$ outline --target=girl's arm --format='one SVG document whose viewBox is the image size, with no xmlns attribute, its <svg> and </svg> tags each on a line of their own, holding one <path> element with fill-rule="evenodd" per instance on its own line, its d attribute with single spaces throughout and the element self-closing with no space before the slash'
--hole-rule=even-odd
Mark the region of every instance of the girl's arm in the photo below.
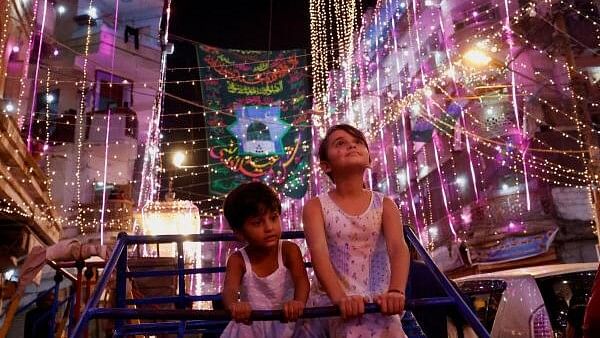
<svg viewBox="0 0 600 338">
<path fill-rule="evenodd" d="M 309 249 L 314 271 L 320 283 L 324 288 L 332 303 L 337 304 L 346 296 L 339 279 L 332 266 L 329 256 L 324 228 L 325 224 L 321 211 L 321 206 L 318 198 L 314 198 L 305 205 L 303 211 L 303 220 L 305 237 Z"/>
<path fill-rule="evenodd" d="M 395 203 L 390 199 L 385 196 L 383 206 L 383 230 L 390 261 L 391 274 L 389 290 L 396 290 L 404 294 L 407 282 L 409 269 L 409 251 L 404 238 L 403 226 L 400 221 L 401 215 Z"/>
<path fill-rule="evenodd" d="M 243 275 L 245 272 L 245 266 L 241 253 L 237 252 L 230 256 L 227 262 L 225 280 L 222 294 L 223 296 L 224 308 L 230 312 L 233 320 L 247 324 L 250 324 L 251 308 L 250 304 L 246 302 L 238 302 L 238 295 Z"/>
<path fill-rule="evenodd" d="M 299 248 L 295 243 L 288 241 L 283 241 L 282 246 L 284 264 L 290 272 L 294 283 L 294 300 L 299 301 L 305 304 L 308 298 L 309 292 L 309 283 L 301 252 Z"/>
<path fill-rule="evenodd" d="M 232 304 L 237 303 L 239 298 L 238 296 L 243 275 L 245 272 L 245 267 L 243 259 L 240 252 L 236 252 L 228 258 L 226 267 L 226 271 L 223 290 L 222 294 L 223 298 L 223 302 L 226 309 L 230 310 Z"/>
<path fill-rule="evenodd" d="M 302 315 L 308 298 L 309 290 L 309 283 L 301 252 L 299 248 L 295 243 L 288 241 L 283 241 L 282 246 L 282 253 L 284 261 L 284 264 L 290 272 L 294 283 L 294 298 L 286 302 L 283 306 L 285 321 L 295 321 Z"/>
</svg>

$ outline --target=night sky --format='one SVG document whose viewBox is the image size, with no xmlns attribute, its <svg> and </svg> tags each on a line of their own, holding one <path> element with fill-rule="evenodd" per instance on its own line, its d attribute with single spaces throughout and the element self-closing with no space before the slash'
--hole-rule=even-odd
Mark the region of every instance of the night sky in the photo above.
<svg viewBox="0 0 600 338">
<path fill-rule="evenodd" d="M 219 0 L 201 1 L 175 0 L 172 4 L 172 14 L 169 33 L 170 41 L 175 44 L 175 53 L 168 58 L 168 68 L 181 67 L 197 67 L 194 41 L 223 48 L 259 50 L 303 49 L 310 53 L 309 0 Z M 167 97 L 165 101 L 165 111 L 162 122 L 163 134 L 163 166 L 166 170 L 162 186 L 164 192 L 168 185 L 167 181 L 168 177 L 183 176 L 172 179 L 177 199 L 203 200 L 207 198 L 208 179 L 205 168 L 175 169 L 171 162 L 172 152 L 176 150 L 189 150 L 187 165 L 200 165 L 206 163 L 206 147 L 201 108 Z M 196 103 L 202 103 L 199 85 L 167 83 L 166 92 Z M 167 81 L 188 80 L 199 79 L 198 69 L 167 70 Z M 372 6 L 376 0 L 361 0 L 363 7 Z M 184 140 L 197 140 L 195 145 L 168 142 L 180 142 Z M 188 110 L 197 114 L 175 116 L 175 114 L 187 113 Z"/>
</svg>

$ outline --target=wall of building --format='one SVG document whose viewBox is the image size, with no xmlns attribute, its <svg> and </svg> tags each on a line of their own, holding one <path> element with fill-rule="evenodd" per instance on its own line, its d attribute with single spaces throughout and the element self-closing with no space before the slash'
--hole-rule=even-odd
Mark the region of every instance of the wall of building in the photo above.
<svg viewBox="0 0 600 338">
<path fill-rule="evenodd" d="M 554 241 L 558 259 L 567 262 L 590 260 L 595 255 L 594 238 L 589 199 L 577 189 L 560 187 L 582 184 L 577 175 L 585 171 L 583 161 L 559 149 L 576 149 L 580 146 L 574 140 L 581 138 L 575 129 L 574 116 L 571 98 L 573 94 L 560 47 L 560 41 L 543 20 L 549 7 L 542 3 L 533 10 L 524 2 L 514 1 L 508 3 L 500 0 L 444 1 L 385 2 L 371 12 L 367 11 L 360 37 L 355 40 L 355 59 L 358 77 L 350 100 L 344 97 L 343 69 L 330 73 L 330 111 L 348 110 L 347 118 L 362 129 L 370 131 L 373 151 L 382 152 L 384 143 L 402 144 L 408 139 L 408 160 L 403 150 L 386 150 L 387 168 L 383 161 L 375 161 L 373 170 L 378 182 L 389 172 L 393 184 L 374 187 L 397 197 L 404 211 L 404 219 L 413 225 L 414 213 L 411 204 L 416 204 L 419 226 L 433 230 L 422 235 L 433 239 L 432 247 L 445 247 L 451 241 L 467 242 L 490 247 L 518 233 L 517 237 L 538 236 L 559 229 Z M 496 147 L 470 138 L 471 155 L 467 150 L 465 136 L 455 130 L 436 131 L 432 142 L 412 142 L 410 133 L 418 116 L 427 115 L 437 120 L 443 117 L 451 97 L 460 105 L 469 130 L 477 135 L 511 146 Z M 464 53 L 473 48 L 483 49 L 491 58 L 489 70 L 473 68 L 472 72 L 487 75 L 487 79 L 467 84 L 463 74 L 455 85 L 448 69 L 450 64 L 465 68 Z M 536 138 L 526 146 L 559 150 L 555 152 L 528 154 L 528 180 L 526 185 L 521 161 L 502 154 L 508 151 L 515 153 L 528 142 L 527 137 Z M 406 131 L 399 121 L 391 122 L 382 111 L 393 111 L 400 105 L 406 112 Z M 445 78 L 440 88 L 430 88 L 430 94 L 424 94 L 422 79 Z M 572 169 L 573 178 L 566 178 L 540 162 L 545 159 L 552 165 Z M 513 46 L 501 30 L 510 14 Z M 376 11 L 399 13 L 383 24 L 375 21 L 387 14 Z M 376 116 L 386 117 L 385 136 L 380 136 L 381 122 Z M 406 176 L 407 166 L 411 173 L 412 198 L 409 193 Z M 498 33 L 485 42 L 482 37 L 492 31 Z M 519 129 L 515 127 L 515 105 L 519 115 Z M 515 23 L 516 11 L 526 14 Z M 498 89 L 485 89 L 489 84 L 498 85 Z M 590 67 L 590 57 L 585 57 L 585 66 Z M 532 46 L 548 48 L 542 53 Z M 475 212 L 484 215 L 484 219 L 476 219 Z M 550 109 L 543 103 L 557 107 L 558 111 Z M 415 14 L 411 7 L 416 3 L 418 8 Z M 417 92 L 416 101 L 408 95 Z M 458 234 L 452 235 L 451 223 Z M 348 109 L 344 106 L 349 102 L 353 105 Z M 513 103 L 512 86 L 516 94 Z"/>
</svg>

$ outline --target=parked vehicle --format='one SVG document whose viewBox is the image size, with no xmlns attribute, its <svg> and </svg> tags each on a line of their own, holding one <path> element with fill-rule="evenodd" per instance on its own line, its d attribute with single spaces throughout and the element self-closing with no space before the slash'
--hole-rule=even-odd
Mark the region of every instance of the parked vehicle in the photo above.
<svg viewBox="0 0 600 338">
<path fill-rule="evenodd" d="M 559 264 L 516 269 L 463 277 L 455 280 L 459 288 L 470 302 L 474 310 L 484 325 L 490 332 L 492 337 L 503 337 L 557 338 L 565 337 L 568 323 L 568 315 L 572 322 L 582 321 L 583 311 L 581 311 L 589 299 L 598 263 L 579 263 L 575 264 Z"/>
</svg>

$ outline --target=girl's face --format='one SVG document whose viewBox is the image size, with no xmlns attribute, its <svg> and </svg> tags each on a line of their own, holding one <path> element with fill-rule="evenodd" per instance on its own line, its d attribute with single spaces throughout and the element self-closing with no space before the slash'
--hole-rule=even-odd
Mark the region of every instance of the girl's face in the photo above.
<svg viewBox="0 0 600 338">
<path fill-rule="evenodd" d="M 336 130 L 330 135 L 327 147 L 327 154 L 328 160 L 321 163 L 322 166 L 326 173 L 339 169 L 349 169 L 356 167 L 364 170 L 370 166 L 370 159 L 367 145 L 360 139 L 343 130 Z"/>
<path fill-rule="evenodd" d="M 249 217 L 244 223 L 241 232 L 242 237 L 251 245 L 257 247 L 268 248 L 273 246 L 277 246 L 281 236 L 281 225 L 280 216 L 277 211 L 270 211 L 268 210 L 259 216 Z"/>
</svg>

